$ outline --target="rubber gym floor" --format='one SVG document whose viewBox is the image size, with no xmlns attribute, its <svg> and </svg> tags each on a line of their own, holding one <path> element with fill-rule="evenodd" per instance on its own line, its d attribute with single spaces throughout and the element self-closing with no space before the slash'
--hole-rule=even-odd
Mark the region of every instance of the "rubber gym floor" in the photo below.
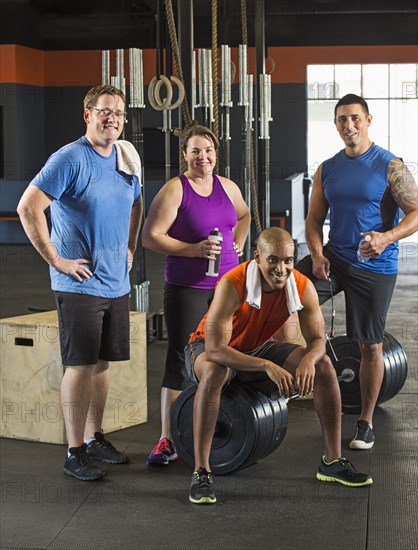
<svg viewBox="0 0 418 550">
<path fill-rule="evenodd" d="M 215 550 L 223 548 L 257 550 L 263 548 L 283 550 L 412 550 L 418 547 L 418 457 L 417 434 L 418 423 L 417 322 L 417 241 L 401 246 L 400 271 L 387 323 L 387 330 L 401 343 L 408 357 L 409 373 L 405 385 L 396 397 L 378 407 L 375 416 L 375 446 L 370 451 L 354 452 L 347 447 L 354 432 L 356 416 L 344 414 L 342 418 L 343 454 L 361 470 L 372 473 L 374 484 L 367 488 L 355 489 L 317 481 L 315 476 L 323 448 L 318 421 L 310 401 L 289 402 L 289 421 L 286 437 L 277 450 L 257 463 L 232 475 L 215 477 L 217 504 L 213 506 L 198 506 L 188 503 L 188 492 L 192 468 L 181 460 L 160 469 L 147 467 L 146 458 L 160 434 L 159 395 L 166 345 L 165 341 L 154 341 L 148 348 L 148 423 L 112 433 L 109 440 L 130 456 L 130 464 L 117 466 L 106 465 L 107 477 L 96 483 L 79 482 L 62 474 L 66 446 L 1 438 L 1 549 L 48 549 L 75 550 L 118 549 Z M 47 267 L 28 246 L 2 245 L 1 250 L 1 318 L 27 314 L 29 308 L 54 309 Z M 162 295 L 162 257 L 146 252 L 147 278 L 151 281 L 150 292 L 151 312 L 160 310 Z M 335 299 L 337 335 L 344 334 L 344 302 L 341 295 Z M 327 303 L 323 309 L 328 324 L 330 308 Z M 9 363 L 0 368 L 13 369 Z"/>
</svg>

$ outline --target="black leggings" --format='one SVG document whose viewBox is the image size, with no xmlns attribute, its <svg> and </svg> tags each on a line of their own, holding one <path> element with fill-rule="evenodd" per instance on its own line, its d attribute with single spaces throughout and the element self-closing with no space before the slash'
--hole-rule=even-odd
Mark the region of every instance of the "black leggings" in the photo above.
<svg viewBox="0 0 418 550">
<path fill-rule="evenodd" d="M 214 294 L 214 289 L 198 289 L 174 285 L 166 283 L 164 288 L 163 307 L 167 332 L 168 346 L 162 387 L 178 390 L 183 390 L 193 383 L 189 378 L 185 369 L 184 356 L 184 349 L 189 339 L 190 333 L 194 332 L 202 318 L 207 311 Z"/>
</svg>

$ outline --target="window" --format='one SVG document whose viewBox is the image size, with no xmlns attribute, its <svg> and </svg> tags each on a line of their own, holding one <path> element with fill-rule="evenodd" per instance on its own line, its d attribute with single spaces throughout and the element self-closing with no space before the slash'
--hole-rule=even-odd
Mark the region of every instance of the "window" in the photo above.
<svg viewBox="0 0 418 550">
<path fill-rule="evenodd" d="M 334 109 L 338 99 L 349 93 L 354 93 L 363 97 L 367 101 L 373 120 L 369 132 L 371 140 L 403 158 L 416 179 L 418 160 L 418 105 L 417 82 L 418 64 L 345 64 L 343 65 L 309 65 L 307 69 L 308 127 L 308 169 L 310 174 L 314 173 L 319 164 L 342 149 L 343 145 L 333 123 Z"/>
</svg>

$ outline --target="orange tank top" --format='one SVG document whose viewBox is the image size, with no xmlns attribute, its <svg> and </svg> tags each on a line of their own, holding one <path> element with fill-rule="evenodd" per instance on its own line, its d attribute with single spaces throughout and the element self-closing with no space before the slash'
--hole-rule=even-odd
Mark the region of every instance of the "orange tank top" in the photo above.
<svg viewBox="0 0 418 550">
<path fill-rule="evenodd" d="M 223 276 L 231 281 L 238 293 L 241 304 L 239 308 L 233 315 L 232 334 L 229 346 L 243 352 L 251 351 L 271 338 L 290 316 L 286 302 L 285 289 L 276 290 L 272 292 L 262 292 L 261 305 L 260 309 L 254 308 L 245 301 L 246 287 L 246 276 L 249 260 L 234 268 Z M 296 270 L 293 270 L 299 297 L 302 302 L 308 280 L 306 276 Z M 205 338 L 205 327 L 208 311 L 201 321 L 196 331 L 190 335 L 189 342 Z"/>
</svg>

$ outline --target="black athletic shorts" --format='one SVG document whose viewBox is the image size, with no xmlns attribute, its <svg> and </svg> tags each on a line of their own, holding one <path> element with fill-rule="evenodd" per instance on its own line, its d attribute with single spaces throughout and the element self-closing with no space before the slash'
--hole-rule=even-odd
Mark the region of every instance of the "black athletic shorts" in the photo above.
<svg viewBox="0 0 418 550">
<path fill-rule="evenodd" d="M 270 339 L 255 349 L 247 352 L 242 352 L 248 355 L 264 358 L 269 360 L 282 367 L 290 353 L 301 346 L 285 342 L 280 342 L 274 339 Z M 277 391 L 277 386 L 268 376 L 264 371 L 242 371 L 230 368 L 230 375 L 228 384 L 234 379 L 240 382 L 248 384 L 267 395 Z M 205 341 L 202 339 L 197 339 L 189 343 L 185 348 L 185 361 L 186 369 L 191 380 L 198 384 L 198 380 L 194 370 L 194 363 L 199 355 L 205 351 Z"/>
<path fill-rule="evenodd" d="M 357 342 L 368 343 L 382 343 L 387 314 L 395 285 L 397 274 L 380 274 L 357 268 L 349 264 L 330 252 L 324 246 L 324 255 L 330 262 L 330 276 L 332 287 L 332 293 L 335 295 L 344 290 L 345 295 L 346 313 L 346 329 L 348 337 Z M 297 264 L 296 269 L 308 277 L 314 284 L 318 294 L 320 305 L 331 298 L 330 281 L 318 279 L 312 274 L 312 257 L 308 255 Z"/>
<path fill-rule="evenodd" d="M 83 294 L 55 291 L 55 300 L 57 309 L 60 333 L 61 357 L 64 366 L 71 366 L 92 365 L 97 363 L 99 359 L 105 361 L 116 361 L 129 360 L 130 356 L 129 338 L 130 334 L 129 321 L 129 294 L 116 298 L 104 298 Z"/>
</svg>

